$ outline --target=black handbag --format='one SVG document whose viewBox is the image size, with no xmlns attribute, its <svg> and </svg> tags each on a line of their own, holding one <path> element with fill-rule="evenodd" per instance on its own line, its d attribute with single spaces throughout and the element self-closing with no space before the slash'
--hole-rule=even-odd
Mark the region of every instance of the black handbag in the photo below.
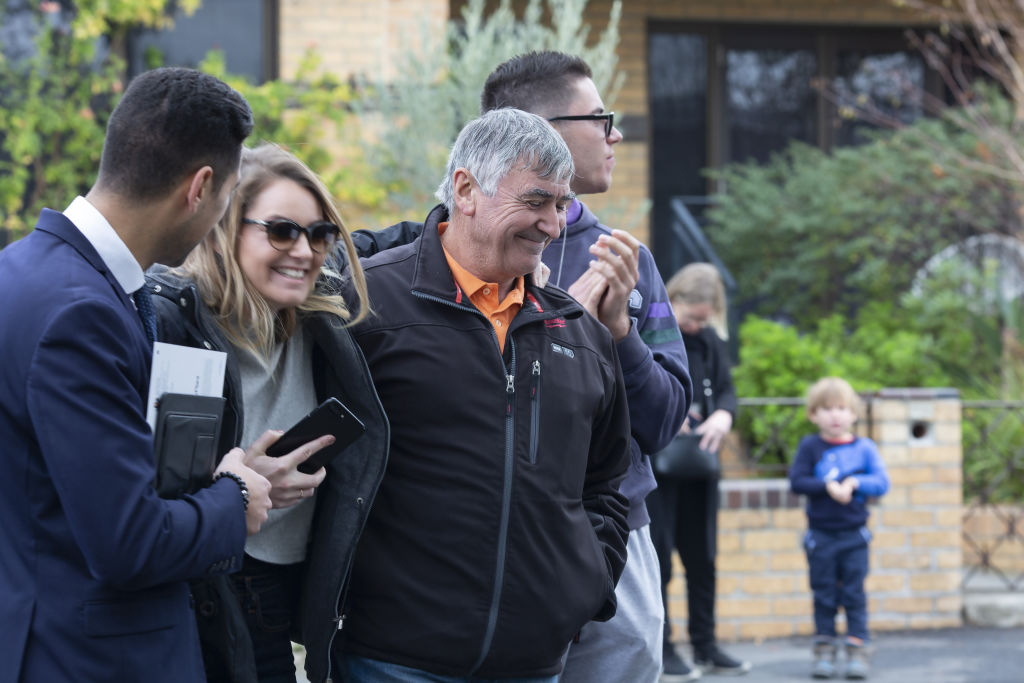
<svg viewBox="0 0 1024 683">
<path fill-rule="evenodd" d="M 703 480 L 721 478 L 721 468 L 718 453 L 700 448 L 701 435 L 694 433 L 684 433 L 676 436 L 666 448 L 654 454 L 652 458 L 653 471 L 663 478 L 690 480 L 694 479 Z"/>
<path fill-rule="evenodd" d="M 701 435 L 693 432 L 679 433 L 666 448 L 652 455 L 652 468 L 657 475 L 665 478 L 681 480 L 702 480 L 717 479 L 721 477 L 721 467 L 718 453 L 700 448 Z M 698 419 L 708 417 L 714 410 L 714 397 L 710 381 L 705 379 L 703 383 L 703 395 L 698 397 L 699 403 L 691 407 L 692 414 L 698 415 Z"/>
</svg>

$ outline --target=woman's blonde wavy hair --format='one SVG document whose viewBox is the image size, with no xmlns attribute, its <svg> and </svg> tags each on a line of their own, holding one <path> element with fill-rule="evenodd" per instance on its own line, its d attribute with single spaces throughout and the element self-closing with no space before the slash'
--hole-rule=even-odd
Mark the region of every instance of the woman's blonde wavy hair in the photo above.
<svg viewBox="0 0 1024 683">
<path fill-rule="evenodd" d="M 239 184 L 233 193 L 225 215 L 175 272 L 196 282 L 204 302 L 213 312 L 217 322 L 233 345 L 250 351 L 260 358 L 269 358 L 276 343 L 286 340 L 294 331 L 300 318 L 316 311 L 335 315 L 348 326 L 363 319 L 370 312 L 368 292 L 355 247 L 329 192 L 317 175 L 292 154 L 274 144 L 262 144 L 255 149 L 243 149 Z M 282 178 L 289 179 L 310 192 L 320 207 L 323 218 L 340 226 L 345 254 L 328 254 L 313 292 L 301 305 L 275 312 L 244 275 L 238 261 L 238 248 L 243 219 L 255 198 L 273 181 Z M 346 276 L 352 280 L 359 306 L 354 318 L 338 289 L 342 276 L 328 265 L 343 255 L 347 263 Z"/>
<path fill-rule="evenodd" d="M 727 303 L 725 288 L 720 274 L 716 267 L 709 263 L 692 263 L 679 270 L 666 284 L 667 293 L 671 302 L 680 301 L 690 306 L 705 304 L 710 305 L 712 313 L 708 322 L 722 340 L 728 340 Z"/>
</svg>

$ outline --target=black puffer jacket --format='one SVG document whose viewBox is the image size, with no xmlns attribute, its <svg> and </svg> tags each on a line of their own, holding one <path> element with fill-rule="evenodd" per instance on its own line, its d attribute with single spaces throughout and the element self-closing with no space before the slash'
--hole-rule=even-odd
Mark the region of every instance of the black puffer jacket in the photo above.
<svg viewBox="0 0 1024 683">
<path fill-rule="evenodd" d="M 329 677 L 329 650 L 340 620 L 340 602 L 348 580 L 354 551 L 385 470 L 390 433 L 388 421 L 375 391 L 363 355 L 349 333 L 336 317 L 317 313 L 303 320 L 304 329 L 313 336 L 313 374 L 318 402 L 335 395 L 366 424 L 366 433 L 327 466 L 327 477 L 318 489 L 315 515 L 303 586 L 302 613 L 299 636 L 307 649 L 306 668 L 310 681 L 323 681 Z M 195 285 L 158 267 L 150 271 L 147 277 L 158 319 L 158 339 L 171 343 L 228 352 L 225 385 L 226 405 L 219 452 L 223 454 L 240 443 L 243 413 L 238 365 L 232 349 L 199 296 Z M 232 661 L 237 661 L 233 653 L 223 653 Z"/>
<path fill-rule="evenodd" d="M 625 561 L 627 500 L 617 490 L 629 463 L 629 419 L 623 380 L 613 342 L 607 330 L 561 289 L 536 289 L 528 276 L 524 304 L 509 326 L 503 358 L 492 326 L 455 284 L 441 247 L 436 226 L 446 215 L 440 206 L 429 215 L 422 238 L 411 244 L 389 250 L 363 262 L 376 315 L 352 329 L 365 354 L 393 429 L 388 469 L 357 552 L 341 645 L 347 652 L 446 675 L 488 678 L 548 676 L 560 671 L 562 653 L 582 626 L 592 619 L 608 619 L 614 612 L 614 587 Z"/>
</svg>

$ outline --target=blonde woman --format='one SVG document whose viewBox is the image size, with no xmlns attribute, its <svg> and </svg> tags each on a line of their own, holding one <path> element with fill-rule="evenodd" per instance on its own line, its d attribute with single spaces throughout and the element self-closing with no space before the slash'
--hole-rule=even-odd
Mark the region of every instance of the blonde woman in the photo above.
<svg viewBox="0 0 1024 683">
<path fill-rule="evenodd" d="M 684 566 L 688 601 L 688 631 L 696 668 L 705 673 L 733 675 L 746 673 L 751 667 L 750 663 L 734 659 L 718 647 L 715 636 L 716 547 L 718 498 L 718 479 L 675 479 L 656 475 L 659 487 L 647 497 L 652 533 L 662 572 L 663 599 L 672 573 L 671 552 L 676 549 Z M 694 400 L 682 430 L 701 434 L 700 448 L 716 452 L 731 428 L 737 403 L 728 355 L 724 342 L 727 305 L 724 286 L 718 270 L 709 263 L 693 263 L 678 271 L 665 286 L 685 344 L 694 391 Z M 663 682 L 694 680 L 700 673 L 692 671 L 670 643 L 671 629 L 666 598 L 665 652 Z"/>
<path fill-rule="evenodd" d="M 330 642 L 337 629 L 346 570 L 384 469 L 389 428 L 364 361 L 346 327 L 368 313 L 367 292 L 355 251 L 329 194 L 318 177 L 293 155 L 271 144 L 243 152 L 239 184 L 220 223 L 177 269 L 151 272 L 148 280 L 157 310 L 161 341 L 227 351 L 226 406 L 220 441 L 233 445 L 251 443 L 262 452 L 285 430 L 329 396 L 339 397 L 366 425 L 366 434 L 314 475 L 297 471 L 298 465 L 332 439 L 325 436 L 276 459 L 258 452 L 252 466 L 271 481 L 273 508 L 260 533 L 248 539 L 244 567 L 231 577 L 237 605 L 231 593 L 209 596 L 211 604 L 196 601 L 209 681 L 295 681 L 291 634 L 306 643 L 308 660 L 326 668 Z M 345 276 L 353 280 L 356 300 L 351 311 L 338 292 L 339 276 L 327 267 L 332 252 L 348 260 Z"/>
</svg>

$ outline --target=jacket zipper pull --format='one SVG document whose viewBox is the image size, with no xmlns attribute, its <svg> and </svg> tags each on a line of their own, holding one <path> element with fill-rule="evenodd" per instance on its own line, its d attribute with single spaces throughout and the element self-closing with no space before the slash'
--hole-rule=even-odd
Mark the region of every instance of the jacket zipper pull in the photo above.
<svg viewBox="0 0 1024 683">
<path fill-rule="evenodd" d="M 512 416 L 514 389 L 514 375 L 510 374 L 506 375 L 507 380 L 506 393 L 507 397 L 506 406 L 506 418 Z"/>
</svg>

